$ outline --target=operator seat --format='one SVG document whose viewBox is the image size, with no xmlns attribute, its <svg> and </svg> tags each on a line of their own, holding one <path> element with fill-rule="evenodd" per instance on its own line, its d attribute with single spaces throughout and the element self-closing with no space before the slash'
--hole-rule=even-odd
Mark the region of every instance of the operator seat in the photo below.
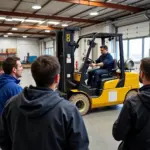
<svg viewBox="0 0 150 150">
<path fill-rule="evenodd" d="M 117 68 L 117 60 L 115 59 L 113 59 L 113 69 L 107 74 L 105 74 L 101 75 L 101 79 L 102 78 L 112 77 L 116 72 Z"/>
<path fill-rule="evenodd" d="M 113 61 L 113 69 L 107 74 L 105 74 L 101 75 L 100 80 L 98 82 L 98 88 L 103 89 L 104 83 L 107 81 L 112 80 L 117 77 L 114 77 L 114 75 L 115 75 L 118 68 L 117 65 L 117 61 L 115 58 Z"/>
</svg>

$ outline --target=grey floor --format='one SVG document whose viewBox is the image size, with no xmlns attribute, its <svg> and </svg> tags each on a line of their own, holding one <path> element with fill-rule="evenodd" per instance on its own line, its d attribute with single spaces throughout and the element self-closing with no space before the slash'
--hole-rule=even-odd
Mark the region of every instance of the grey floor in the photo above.
<svg viewBox="0 0 150 150">
<path fill-rule="evenodd" d="M 99 109 L 94 110 L 89 114 L 83 117 L 86 125 L 90 141 L 90 150 L 117 150 L 118 145 L 119 143 L 114 140 L 112 136 L 112 126 L 114 122 L 118 116 L 119 113 L 121 108 L 121 104 L 120 106 L 107 107 Z"/>
</svg>

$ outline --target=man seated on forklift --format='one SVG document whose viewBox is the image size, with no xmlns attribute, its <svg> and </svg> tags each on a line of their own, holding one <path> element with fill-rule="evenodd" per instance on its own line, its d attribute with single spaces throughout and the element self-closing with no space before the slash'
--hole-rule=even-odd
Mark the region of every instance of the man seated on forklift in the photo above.
<svg viewBox="0 0 150 150">
<path fill-rule="evenodd" d="M 108 52 L 108 47 L 106 45 L 100 46 L 101 55 L 100 56 L 95 62 L 95 63 L 90 64 L 91 67 L 95 67 L 98 66 L 101 68 L 93 69 L 92 70 L 88 72 L 88 81 L 87 83 L 88 85 L 94 87 L 92 88 L 96 88 L 98 86 L 97 84 L 99 80 L 100 82 L 101 75 L 106 74 L 107 74 L 113 69 L 114 63 L 112 55 Z"/>
</svg>

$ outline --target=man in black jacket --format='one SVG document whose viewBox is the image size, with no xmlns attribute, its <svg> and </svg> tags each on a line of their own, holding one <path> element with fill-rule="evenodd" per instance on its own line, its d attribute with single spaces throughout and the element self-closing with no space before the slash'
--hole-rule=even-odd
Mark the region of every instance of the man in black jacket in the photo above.
<svg viewBox="0 0 150 150">
<path fill-rule="evenodd" d="M 119 147 L 118 149 L 121 150 L 150 150 L 150 58 L 145 58 L 141 60 L 140 71 L 140 82 L 142 82 L 144 86 L 140 89 L 138 94 L 126 100 L 124 104 L 120 114 L 113 126 L 113 134 L 114 138 L 118 141 L 122 140 L 122 142 Z"/>
<path fill-rule="evenodd" d="M 11 98 L 5 107 L 0 121 L 0 147 L 4 150 L 88 150 L 89 141 L 86 129 L 82 118 L 77 109 L 73 104 L 66 100 L 60 97 L 55 90 L 59 82 L 60 65 L 58 61 L 55 57 L 51 56 L 40 56 L 32 65 L 31 69 L 32 75 L 36 83 L 37 87 L 30 86 L 29 88 L 25 88 L 23 92 L 17 96 Z"/>
</svg>

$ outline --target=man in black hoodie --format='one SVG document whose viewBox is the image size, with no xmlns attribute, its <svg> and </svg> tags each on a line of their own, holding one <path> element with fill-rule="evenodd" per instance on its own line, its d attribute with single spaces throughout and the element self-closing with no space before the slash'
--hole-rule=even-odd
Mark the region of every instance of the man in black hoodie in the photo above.
<svg viewBox="0 0 150 150">
<path fill-rule="evenodd" d="M 118 149 L 121 150 L 150 150 L 150 58 L 145 58 L 141 60 L 140 71 L 140 82 L 142 82 L 144 86 L 140 89 L 138 94 L 126 100 L 124 104 L 120 114 L 113 126 L 113 134 L 114 138 L 118 141 L 122 140 L 122 141 Z"/>
<path fill-rule="evenodd" d="M 55 90 L 59 82 L 60 65 L 58 61 L 55 57 L 51 56 L 40 56 L 32 65 L 31 69 L 32 75 L 36 83 L 37 87 L 30 86 L 29 88 L 25 88 L 23 92 L 17 96 L 11 98 L 5 107 L 0 121 L 0 147 L 4 150 L 88 150 L 89 141 L 86 129 L 82 118 L 77 109 L 73 104 L 66 100 L 60 97 Z"/>
</svg>

